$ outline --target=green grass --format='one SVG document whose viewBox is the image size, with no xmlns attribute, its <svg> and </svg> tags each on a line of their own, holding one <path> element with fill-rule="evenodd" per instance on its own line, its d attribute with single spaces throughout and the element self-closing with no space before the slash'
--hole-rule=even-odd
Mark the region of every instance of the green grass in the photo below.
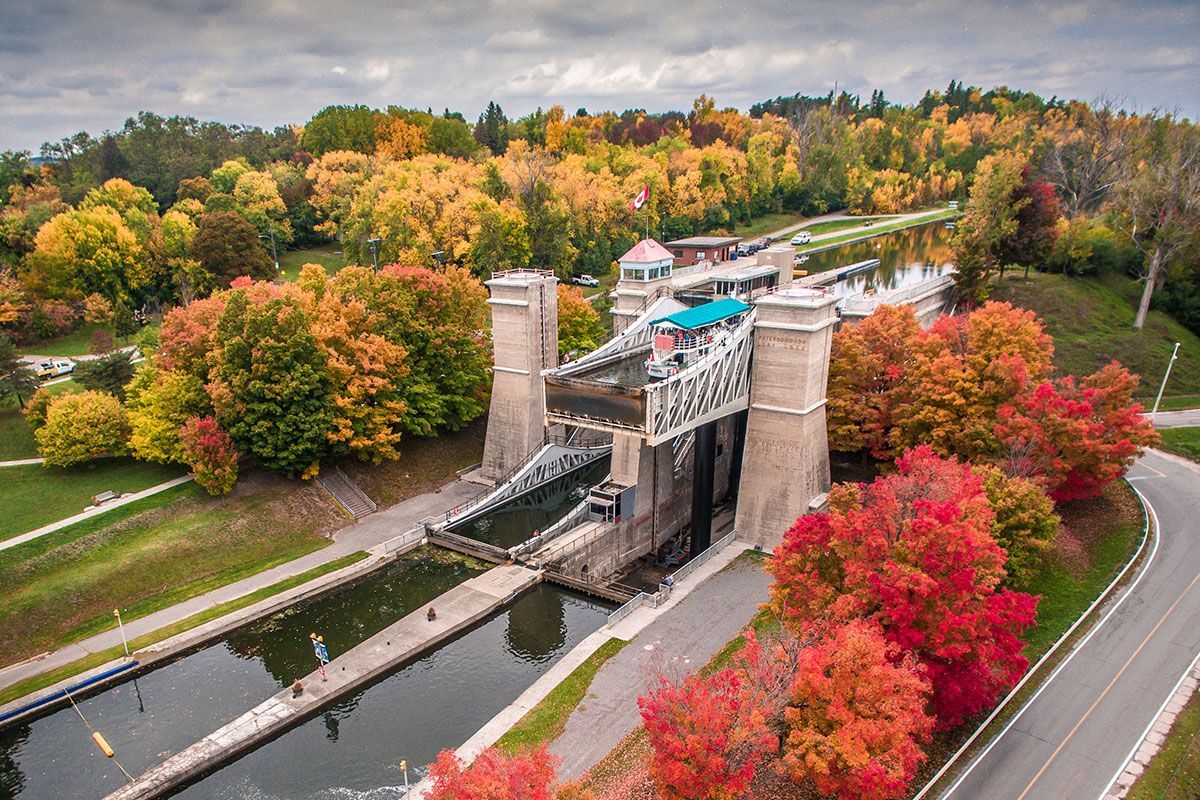
<svg viewBox="0 0 1200 800">
<path fill-rule="evenodd" d="M 1159 411 L 1186 410 L 1196 409 L 1200 408 L 1200 395 L 1180 395 L 1172 397 L 1164 396 L 1159 407 Z M 1152 398 L 1147 405 L 1148 408 L 1152 406 Z"/>
<path fill-rule="evenodd" d="M 820 235 L 848 229 L 861 227 L 865 222 L 870 221 L 875 222 L 884 218 L 878 217 L 856 217 L 858 218 L 828 220 L 803 227 L 801 230 L 806 231 L 814 235 Z"/>
<path fill-rule="evenodd" d="M 0 663 L 10 663 L 110 628 L 113 608 L 120 607 L 127 619 L 134 619 L 323 548 L 331 542 L 327 534 L 346 522 L 319 488 L 258 472 L 240 484 L 232 496 L 213 501 L 191 483 L 141 501 L 123 518 L 112 522 L 105 516 L 80 523 L 0 553 L 0 628 L 14 634 L 0 639 Z"/>
<path fill-rule="evenodd" d="M 1102 280 L 1088 278 L 1070 278 L 1059 275 L 1032 274 L 1029 279 L 1011 275 L 992 289 L 991 297 L 1031 309 L 1042 318 L 1055 343 L 1054 365 L 1062 373 L 1086 376 L 1115 358 L 1142 379 L 1136 395 L 1146 404 L 1152 404 L 1175 343 L 1180 342 L 1179 356 L 1165 391 L 1163 408 L 1174 407 L 1166 404 L 1170 398 L 1184 398 L 1181 403 L 1191 407 L 1200 394 L 1200 338 L 1165 313 L 1151 310 L 1142 332 L 1132 329 L 1135 308 L 1129 297 L 1135 283 L 1115 275 Z"/>
<path fill-rule="evenodd" d="M 78 513 L 90 505 L 92 496 L 110 490 L 122 493 L 132 493 L 178 477 L 185 473 L 181 467 L 151 464 L 127 458 L 107 458 L 68 468 L 33 465 L 0 468 L 0 506 L 6 510 L 0 518 L 0 541 Z"/>
<path fill-rule="evenodd" d="M 34 458 L 38 456 L 33 430 L 19 410 L 15 401 L 11 397 L 0 405 L 0 461 Z M 0 491 L 2 491 L 3 478 L 0 474 Z"/>
<path fill-rule="evenodd" d="M 1128 795 L 1129 800 L 1192 800 L 1200 796 L 1200 693 L 1195 693 L 1177 718 L 1158 754 L 1153 758 Z"/>
<path fill-rule="evenodd" d="M 736 236 L 745 239 L 757 238 L 773 232 L 802 222 L 806 217 L 795 212 L 774 212 L 760 216 L 745 224 L 736 226 L 731 229 L 724 228 L 711 232 L 711 235 L 723 235 Z"/>
<path fill-rule="evenodd" d="M 825 248 L 829 246 L 872 237 L 882 234 L 920 225 L 939 220 L 952 218 L 959 215 L 960 211 L 949 209 L 943 209 L 904 221 L 873 226 L 869 231 L 858 231 L 832 237 L 807 245 L 797 246 L 797 254 Z"/>
<path fill-rule="evenodd" d="M 1200 461 L 1200 427 L 1188 427 L 1186 428 L 1173 428 L 1163 429 L 1159 431 L 1162 437 L 1160 448 L 1196 461 Z"/>
<path fill-rule="evenodd" d="M 497 741 L 496 746 L 506 753 L 514 754 L 528 748 L 555 740 L 564 730 L 568 717 L 585 697 L 596 674 L 603 664 L 623 649 L 629 642 L 614 638 L 609 640 L 577 667 L 543 699 Z"/>
<path fill-rule="evenodd" d="M 21 353 L 55 357 L 69 357 L 85 355 L 89 354 L 89 345 L 91 336 L 94 330 L 101 326 L 93 325 L 85 325 L 77 330 L 63 337 L 30 343 L 19 348 Z"/>
<path fill-rule="evenodd" d="M 335 571 L 359 562 L 371 556 L 367 551 L 356 551 L 238 598 L 220 603 L 177 622 L 131 640 L 130 649 L 136 658 L 137 651 L 225 615 L 241 609 Z M 81 659 L 54 670 L 22 681 L 0 690 L 0 705 L 4 704 L 121 657 L 125 651 L 122 646 L 116 646 Z"/>
<path fill-rule="evenodd" d="M 302 265 L 310 263 L 318 264 L 324 268 L 328 274 L 332 275 L 342 268 L 346 263 L 339 244 L 332 243 L 311 248 L 303 248 L 286 251 L 280 255 L 280 279 L 289 282 L 297 280 Z"/>
</svg>

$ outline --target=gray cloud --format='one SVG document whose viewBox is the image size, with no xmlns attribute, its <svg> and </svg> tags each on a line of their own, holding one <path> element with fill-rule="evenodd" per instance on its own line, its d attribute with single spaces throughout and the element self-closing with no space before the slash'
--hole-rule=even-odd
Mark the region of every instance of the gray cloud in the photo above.
<svg viewBox="0 0 1200 800">
<path fill-rule="evenodd" d="M 139 109 L 268 126 L 302 122 L 327 103 L 357 103 L 457 109 L 472 118 L 493 98 L 512 116 L 557 103 L 572 109 L 686 109 L 701 91 L 739 108 L 779 94 L 827 92 L 834 85 L 865 94 L 879 87 L 893 100 L 912 102 L 927 88 L 944 87 L 952 78 L 986 86 L 1005 84 L 1045 94 L 1088 99 L 1102 93 L 1122 97 L 1135 107 L 1177 109 L 1195 118 L 1200 110 L 1200 7 L 1192 0 L 1117 2 L 1098 0 L 1017 0 L 1000 6 L 983 0 L 925 0 L 855 7 L 826 0 L 771 0 L 738 4 L 722 0 L 591 0 L 579 4 L 547 0 L 355 0 L 3 0 L 0 4 L 0 148 L 37 149 L 41 142 L 85 129 L 95 134 L 118 127 Z"/>
</svg>

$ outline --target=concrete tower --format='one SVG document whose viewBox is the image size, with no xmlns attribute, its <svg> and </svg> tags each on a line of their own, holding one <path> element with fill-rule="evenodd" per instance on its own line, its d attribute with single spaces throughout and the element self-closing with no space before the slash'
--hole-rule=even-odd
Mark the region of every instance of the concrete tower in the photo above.
<svg viewBox="0 0 1200 800">
<path fill-rule="evenodd" d="M 830 485 L 830 475 L 825 411 L 827 379 L 832 329 L 836 322 L 836 298 L 818 289 L 806 289 L 790 283 L 754 302 L 757 309 L 750 401 L 735 527 L 741 539 L 772 550 L 795 519 L 822 504 Z"/>
<path fill-rule="evenodd" d="M 482 473 L 486 478 L 497 479 L 522 463 L 525 458 L 544 439 L 544 399 L 541 371 L 558 366 L 557 303 L 557 281 L 552 272 L 540 270 L 514 270 L 495 274 L 486 284 L 489 288 L 493 327 L 494 371 L 489 420 L 486 437 Z"/>
<path fill-rule="evenodd" d="M 674 257 L 671 252 L 653 239 L 643 239 L 619 259 L 620 275 L 616 288 L 616 299 L 612 311 L 614 332 L 619 333 L 625 330 L 636 318 L 649 298 L 664 287 L 670 288 Z"/>
</svg>

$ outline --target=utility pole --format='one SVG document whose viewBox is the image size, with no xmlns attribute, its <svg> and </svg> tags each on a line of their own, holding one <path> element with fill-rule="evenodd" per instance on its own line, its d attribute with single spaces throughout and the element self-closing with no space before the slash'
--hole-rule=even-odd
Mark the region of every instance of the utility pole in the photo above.
<svg viewBox="0 0 1200 800">
<path fill-rule="evenodd" d="M 271 251 L 275 266 L 276 271 L 280 272 L 280 265 L 277 254 L 276 245 L 273 228 L 269 229 L 269 234 L 259 236 L 260 239 L 269 239 L 271 246 Z"/>
<path fill-rule="evenodd" d="M 1151 416 L 1152 423 L 1156 417 L 1162 397 L 1174 363 L 1178 357 L 1177 354 L 1180 347 L 1180 343 L 1176 341 L 1172 355 L 1169 361 L 1158 393 L 1154 405 Z"/>
<path fill-rule="evenodd" d="M 379 268 L 378 263 L 378 247 L 381 242 L 381 238 L 374 238 L 368 239 L 366 243 L 370 246 L 372 254 L 373 266 L 373 271 L 378 272 Z"/>
</svg>

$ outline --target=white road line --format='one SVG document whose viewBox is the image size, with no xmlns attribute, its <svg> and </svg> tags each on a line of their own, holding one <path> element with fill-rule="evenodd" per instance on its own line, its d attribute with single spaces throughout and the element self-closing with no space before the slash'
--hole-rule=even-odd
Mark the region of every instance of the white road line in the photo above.
<svg viewBox="0 0 1200 800">
<path fill-rule="evenodd" d="M 1154 541 L 1151 552 L 1138 575 L 1117 601 L 1070 652 L 1000 732 L 941 796 L 943 800 L 950 797 L 961 784 L 1038 698 L 1070 662 L 1076 654 L 1082 650 L 1093 635 L 1102 628 L 1131 594 L 1147 573 L 1157 554 L 1161 537 L 1157 513 L 1139 489 L 1133 487 L 1153 521 Z M 1060 642 L 1082 621 L 1107 594 L 1108 590 L 1122 578 L 1133 560 L 1131 560 L 1105 591 L 1063 636 Z M 918 800 L 922 797 L 940 775 L 936 775 L 913 799 Z M 982 731 L 1003 706 L 999 706 L 978 729 Z M 1035 673 L 1042 661 L 1027 673 L 1027 678 Z M 1019 683 L 1009 696 L 1014 694 L 1021 688 Z M 1052 649 L 1043 657 L 1043 661 L 1053 653 Z M 943 769 L 954 763 L 952 759 Z"/>
</svg>

